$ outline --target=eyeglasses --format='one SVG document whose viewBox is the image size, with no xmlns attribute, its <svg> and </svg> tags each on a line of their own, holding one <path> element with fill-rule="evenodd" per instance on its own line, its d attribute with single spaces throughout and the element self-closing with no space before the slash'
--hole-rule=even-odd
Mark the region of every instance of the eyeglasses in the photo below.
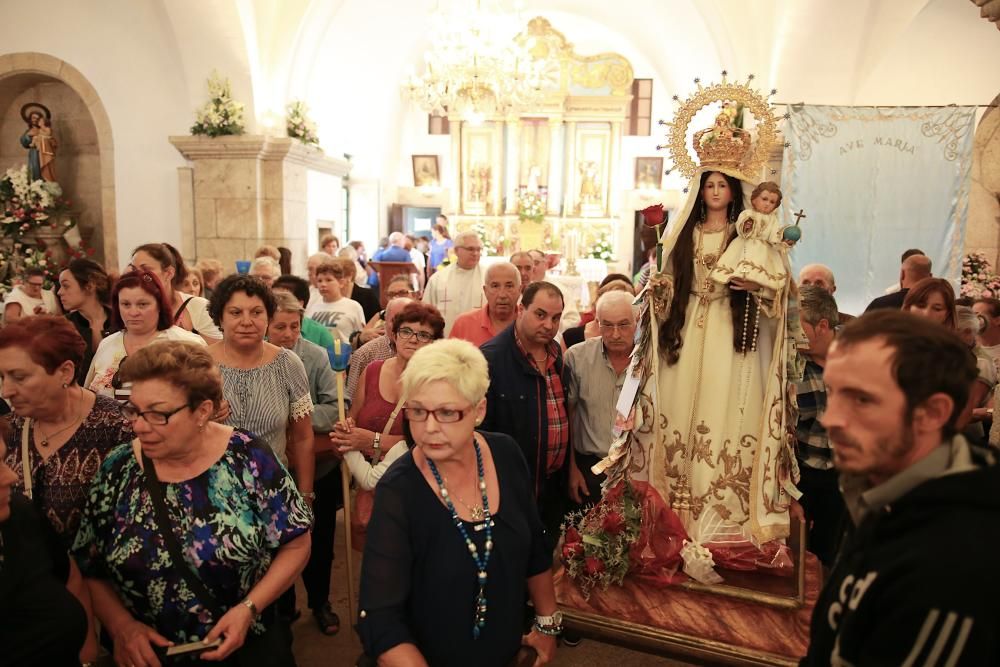
<svg viewBox="0 0 1000 667">
<path fill-rule="evenodd" d="M 425 422 L 429 415 L 433 415 L 435 419 L 438 423 L 453 423 L 461 421 L 466 415 L 469 410 L 458 410 L 451 408 L 439 408 L 435 410 L 430 410 L 423 408 L 413 408 L 407 407 L 403 409 L 405 417 L 410 421 L 415 422 Z"/>
<path fill-rule="evenodd" d="M 415 337 L 419 342 L 426 343 L 435 340 L 435 336 L 433 334 L 421 331 L 415 331 L 408 327 L 400 327 L 397 332 L 397 337 L 401 338 L 404 340 L 410 340 Z"/>
<path fill-rule="evenodd" d="M 386 298 L 389 300 L 397 298 L 411 297 L 413 293 L 411 290 L 403 290 L 401 291 L 394 291 L 386 293 Z"/>
<path fill-rule="evenodd" d="M 482 247 L 466 246 L 456 246 L 457 249 L 463 250 L 474 253 L 482 253 Z"/>
<path fill-rule="evenodd" d="M 599 322 L 599 329 L 608 332 L 617 332 L 615 331 L 627 332 L 630 328 L 634 328 L 636 324 L 627 322 L 614 324 L 605 322 Z"/>
<path fill-rule="evenodd" d="M 146 411 L 139 411 L 132 403 L 127 403 L 120 406 L 120 412 L 130 423 L 134 423 L 141 416 L 149 425 L 166 425 L 171 417 L 189 406 L 184 405 L 167 412 L 150 410 Z"/>
</svg>

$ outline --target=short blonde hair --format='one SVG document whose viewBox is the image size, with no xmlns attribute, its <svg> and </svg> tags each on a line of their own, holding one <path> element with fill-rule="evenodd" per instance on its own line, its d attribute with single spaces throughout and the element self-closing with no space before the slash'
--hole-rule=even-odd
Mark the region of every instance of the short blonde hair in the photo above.
<svg viewBox="0 0 1000 667">
<path fill-rule="evenodd" d="M 408 399 L 415 398 L 417 393 L 423 386 L 436 381 L 447 381 L 467 400 L 474 406 L 485 398 L 490 381 L 488 365 L 481 351 L 469 342 L 461 339 L 441 339 L 418 350 L 409 361 L 401 377 L 403 394 Z"/>
<path fill-rule="evenodd" d="M 175 386 L 185 393 L 190 407 L 196 407 L 207 399 L 218 409 L 223 397 L 222 379 L 218 367 L 205 346 L 179 341 L 164 341 L 148 345 L 127 357 L 120 366 L 119 372 L 122 382 L 134 383 L 149 380 L 159 379 Z"/>
<path fill-rule="evenodd" d="M 254 258 L 267 257 L 273 259 L 276 263 L 280 261 L 281 256 L 280 252 L 276 246 L 268 244 L 259 246 L 255 253 Z"/>
</svg>

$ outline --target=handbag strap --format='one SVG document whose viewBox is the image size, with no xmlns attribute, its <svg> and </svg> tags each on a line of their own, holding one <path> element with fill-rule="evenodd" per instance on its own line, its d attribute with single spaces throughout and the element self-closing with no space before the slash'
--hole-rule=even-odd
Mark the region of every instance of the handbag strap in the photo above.
<svg viewBox="0 0 1000 667">
<path fill-rule="evenodd" d="M 158 480 L 153 462 L 142 452 L 143 474 L 145 485 L 151 497 L 156 521 L 165 546 L 176 568 L 191 590 L 204 605 L 211 611 L 217 622 L 224 614 L 216 599 L 204 584 L 189 562 L 184 558 L 178 541 L 172 529 L 167 511 L 163 484 Z"/>
<path fill-rule="evenodd" d="M 31 471 L 30 456 L 31 418 L 26 418 L 22 426 L 21 443 L 21 458 L 22 472 L 24 487 L 24 494 L 29 500 L 33 500 L 33 483 Z"/>
<path fill-rule="evenodd" d="M 405 396 L 401 395 L 389 417 L 385 426 L 382 431 L 382 435 L 389 435 L 391 430 L 398 415 L 401 410 L 406 398 Z"/>
</svg>

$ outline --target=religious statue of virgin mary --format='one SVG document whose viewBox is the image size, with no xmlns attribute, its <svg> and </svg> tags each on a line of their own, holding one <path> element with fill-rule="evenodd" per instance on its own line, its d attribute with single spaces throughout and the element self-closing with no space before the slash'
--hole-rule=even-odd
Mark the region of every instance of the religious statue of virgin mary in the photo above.
<svg viewBox="0 0 1000 667">
<path fill-rule="evenodd" d="M 789 392 L 789 367 L 795 368 L 788 317 L 790 282 L 774 290 L 736 277 L 723 286 L 708 277 L 735 235 L 735 222 L 756 184 L 752 176 L 765 158 L 775 130 L 769 107 L 757 94 L 758 143 L 740 127 L 711 128 L 694 133 L 697 164 L 674 153 L 674 163 L 690 176 L 689 196 L 660 239 L 661 258 L 643 295 L 644 307 L 631 373 L 640 378 L 630 427 L 614 442 L 608 458 L 596 467 L 608 473 L 608 490 L 624 479 L 639 481 L 680 520 L 686 534 L 683 555 L 686 573 L 702 581 L 717 581 L 713 565 L 743 569 L 783 567 L 790 564 L 783 543 L 790 531 L 789 509 L 797 473 L 790 429 L 794 428 L 794 392 Z M 752 90 L 726 83 L 718 94 L 734 94 L 742 101 Z M 672 148 L 683 145 L 687 126 L 679 127 L 675 117 Z M 704 93 L 696 102 L 705 107 Z"/>
</svg>

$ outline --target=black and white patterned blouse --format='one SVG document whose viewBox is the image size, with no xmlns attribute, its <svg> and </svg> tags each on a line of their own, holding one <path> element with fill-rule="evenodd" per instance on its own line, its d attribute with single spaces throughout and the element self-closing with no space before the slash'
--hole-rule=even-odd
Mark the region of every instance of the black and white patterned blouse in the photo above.
<svg viewBox="0 0 1000 667">
<path fill-rule="evenodd" d="M 312 413 L 313 409 L 307 376 L 303 363 L 293 352 L 287 349 L 281 349 L 273 361 L 256 368 L 250 369 L 232 368 L 220 362 L 220 368 L 223 381 L 224 398 L 228 401 L 231 413 L 225 424 L 250 432 L 269 445 L 283 464 L 287 465 L 286 444 L 286 431 L 290 421 L 295 421 Z"/>
</svg>

